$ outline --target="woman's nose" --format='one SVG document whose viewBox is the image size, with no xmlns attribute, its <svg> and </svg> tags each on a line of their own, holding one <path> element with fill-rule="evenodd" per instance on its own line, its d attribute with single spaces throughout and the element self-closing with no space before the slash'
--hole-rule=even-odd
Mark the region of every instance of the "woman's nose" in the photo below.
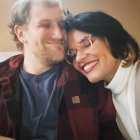
<svg viewBox="0 0 140 140">
<path fill-rule="evenodd" d="M 82 60 L 83 62 L 86 57 L 86 53 L 85 53 L 82 51 L 77 51 L 76 58 L 75 57 L 76 62 L 80 62 L 81 64 Z"/>
</svg>

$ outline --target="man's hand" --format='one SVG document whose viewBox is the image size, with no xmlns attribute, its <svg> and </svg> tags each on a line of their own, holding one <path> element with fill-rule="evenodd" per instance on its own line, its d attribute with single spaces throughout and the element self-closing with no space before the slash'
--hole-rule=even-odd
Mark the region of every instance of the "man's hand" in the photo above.
<svg viewBox="0 0 140 140">
<path fill-rule="evenodd" d="M 0 140 L 14 140 L 16 139 L 6 137 L 0 136 Z"/>
</svg>

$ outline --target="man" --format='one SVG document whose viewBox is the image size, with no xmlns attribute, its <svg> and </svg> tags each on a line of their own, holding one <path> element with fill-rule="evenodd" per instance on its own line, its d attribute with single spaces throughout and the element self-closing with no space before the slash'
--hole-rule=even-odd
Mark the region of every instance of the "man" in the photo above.
<svg viewBox="0 0 140 140">
<path fill-rule="evenodd" d="M 66 32 L 63 27 L 61 22 L 64 18 L 63 11 L 60 4 L 57 0 L 19 0 L 14 5 L 12 13 L 12 20 L 10 26 L 12 34 L 17 45 L 18 49 L 22 51 L 23 55 L 15 56 L 0 64 L 0 135 L 20 140 L 96 140 L 100 139 L 105 140 L 119 140 L 123 139 L 115 123 L 115 111 L 111 99 L 110 94 L 102 88 L 100 82 L 96 85 L 92 86 L 71 67 L 64 63 L 66 44 Z"/>
</svg>

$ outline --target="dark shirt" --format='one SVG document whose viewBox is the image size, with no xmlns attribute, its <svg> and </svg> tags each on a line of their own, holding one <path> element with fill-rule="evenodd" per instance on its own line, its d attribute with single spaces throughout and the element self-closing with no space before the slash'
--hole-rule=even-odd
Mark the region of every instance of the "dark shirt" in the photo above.
<svg viewBox="0 0 140 140">
<path fill-rule="evenodd" d="M 26 72 L 21 69 L 20 73 L 20 77 L 23 89 L 22 102 L 22 107 L 23 105 L 22 112 L 22 125 L 21 134 L 23 140 L 27 139 L 48 140 L 54 140 L 56 139 L 57 129 L 58 105 L 59 101 L 58 97 L 56 93 L 56 84 L 57 78 L 59 71 L 59 67 L 57 66 L 39 75 L 36 75 L 30 74 Z"/>
<path fill-rule="evenodd" d="M 66 64 L 67 63 L 62 63 L 60 73 L 58 77 L 57 84 L 57 89 L 56 93 L 60 96 L 64 92 L 59 108 L 57 136 L 58 140 L 125 140 L 122 136 L 119 131 L 115 121 L 116 117 L 115 110 L 113 105 L 110 91 L 104 88 L 103 83 L 91 84 L 85 79 L 81 79 L 79 74 L 71 66 Z M 20 68 L 24 59 L 23 55 L 19 55 L 10 58 L 4 62 L 0 64 L 0 135 L 10 137 L 15 139 L 20 140 L 20 135 L 19 130 L 21 127 L 21 121 L 20 117 L 22 117 L 21 111 L 21 106 L 22 92 L 23 88 L 21 86 L 21 81 L 19 77 Z M 31 138 L 26 140 L 32 140 Z"/>
</svg>

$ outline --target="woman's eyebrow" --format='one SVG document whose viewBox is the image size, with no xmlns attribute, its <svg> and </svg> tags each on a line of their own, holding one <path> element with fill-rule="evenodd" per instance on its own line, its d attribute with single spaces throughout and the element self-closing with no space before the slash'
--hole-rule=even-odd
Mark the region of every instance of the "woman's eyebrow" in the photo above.
<svg viewBox="0 0 140 140">
<path fill-rule="evenodd" d="M 88 35 L 87 35 L 81 39 L 78 43 L 83 43 L 84 40 L 88 38 Z"/>
</svg>

